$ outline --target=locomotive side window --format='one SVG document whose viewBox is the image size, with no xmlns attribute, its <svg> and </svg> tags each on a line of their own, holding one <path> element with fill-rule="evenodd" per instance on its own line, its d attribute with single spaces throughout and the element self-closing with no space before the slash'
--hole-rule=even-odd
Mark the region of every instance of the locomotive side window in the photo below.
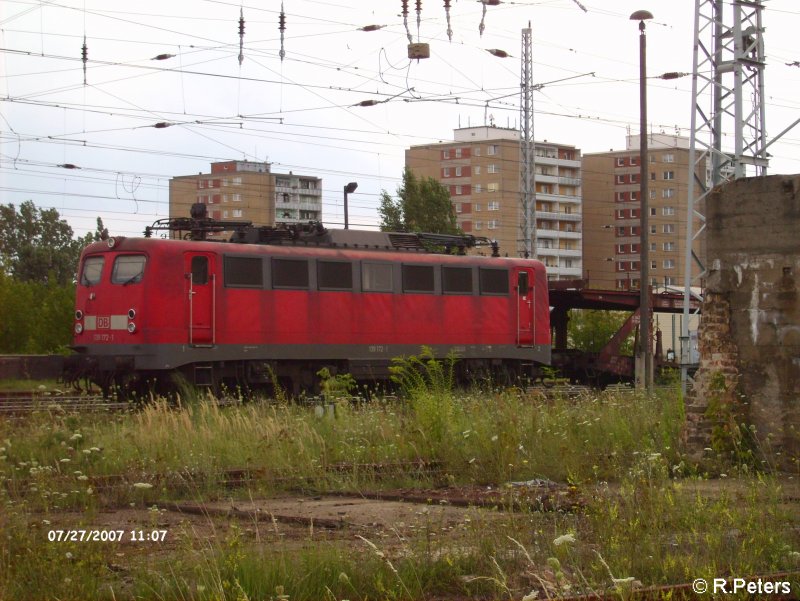
<svg viewBox="0 0 800 601">
<path fill-rule="evenodd" d="M 307 260 L 285 259 L 272 258 L 272 284 L 274 288 L 291 288 L 308 289 L 309 285 L 309 269 Z"/>
<path fill-rule="evenodd" d="M 124 285 L 141 282 L 143 276 L 146 259 L 144 255 L 118 255 L 115 259 L 112 271 L 111 282 L 114 284 L 122 284 Z"/>
<path fill-rule="evenodd" d="M 480 293 L 483 295 L 508 295 L 509 291 L 509 273 L 507 269 L 479 268 Z"/>
<path fill-rule="evenodd" d="M 434 292 L 434 267 L 427 265 L 410 265 L 402 264 L 402 279 L 404 292 L 423 292 L 430 293 Z"/>
<path fill-rule="evenodd" d="M 362 263 L 362 289 L 366 292 L 393 292 L 393 265 L 389 263 L 365 263 Z"/>
<path fill-rule="evenodd" d="M 472 268 L 454 267 L 442 266 L 442 285 L 443 293 L 448 294 L 472 294 L 473 289 L 472 272 Z"/>
<path fill-rule="evenodd" d="M 208 283 L 209 272 L 208 265 L 208 258 L 204 256 L 194 256 L 191 261 L 192 283 L 195 285 L 204 285 Z"/>
<path fill-rule="evenodd" d="M 333 261 L 320 261 L 317 262 L 318 276 L 318 288 L 321 290 L 351 290 L 353 286 L 353 281 L 352 264 L 348 262 Z"/>
<path fill-rule="evenodd" d="M 263 276 L 262 259 L 259 257 L 249 257 L 225 256 L 224 261 L 224 285 L 228 287 L 259 288 L 263 288 Z"/>
<path fill-rule="evenodd" d="M 104 263 L 104 257 L 101 256 L 97 257 L 87 257 L 84 262 L 83 268 L 80 280 L 80 284 L 87 286 L 95 285 L 100 282 L 102 270 Z"/>
</svg>

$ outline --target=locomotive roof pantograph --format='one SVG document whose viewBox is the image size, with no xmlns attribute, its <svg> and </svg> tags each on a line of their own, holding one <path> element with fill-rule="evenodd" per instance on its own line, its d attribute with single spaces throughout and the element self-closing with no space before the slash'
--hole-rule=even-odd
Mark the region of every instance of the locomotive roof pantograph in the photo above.
<svg viewBox="0 0 800 601">
<path fill-rule="evenodd" d="M 208 235 L 231 231 L 228 242 L 244 244 L 346 248 L 381 251 L 406 251 L 465 255 L 468 248 L 489 246 L 493 257 L 500 257 L 499 247 L 496 241 L 466 234 L 459 235 L 426 233 L 369 231 L 363 230 L 329 230 L 319 222 L 309 222 L 305 224 L 283 224 L 276 226 L 254 226 L 251 221 L 223 221 L 209 218 L 206 206 L 200 202 L 192 205 L 190 217 L 174 217 L 158 220 L 145 228 L 144 235 L 148 239 L 157 231 L 177 232 L 179 238 L 200 241 L 209 240 Z"/>
</svg>

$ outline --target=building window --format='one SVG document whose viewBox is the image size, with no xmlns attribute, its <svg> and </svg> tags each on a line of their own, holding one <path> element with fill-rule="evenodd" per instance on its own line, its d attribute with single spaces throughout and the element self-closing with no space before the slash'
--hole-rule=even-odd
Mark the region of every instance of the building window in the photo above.
<svg viewBox="0 0 800 601">
<path fill-rule="evenodd" d="M 201 179 L 197 181 L 198 187 L 198 188 L 203 189 L 201 188 L 205 188 L 205 180 Z"/>
<path fill-rule="evenodd" d="M 662 233 L 668 234 L 675 233 L 675 225 L 673 224 L 664 224 L 662 229 Z"/>
<path fill-rule="evenodd" d="M 456 168 L 455 166 L 455 176 L 458 177 L 462 176 L 462 168 L 461 166 L 457 166 Z"/>
<path fill-rule="evenodd" d="M 473 166 L 473 171 L 474 175 L 480 175 L 481 173 L 481 167 L 480 165 L 477 165 Z"/>
<path fill-rule="evenodd" d="M 650 228 L 650 233 L 652 234 L 656 234 L 657 232 L 657 226 L 655 225 L 651 225 Z"/>
<path fill-rule="evenodd" d="M 445 149 L 444 151 L 443 149 L 441 155 L 443 160 L 449 159 L 450 158 L 448 149 Z"/>
<path fill-rule="evenodd" d="M 450 177 L 450 168 L 448 167 L 444 167 L 443 170 L 443 177 L 445 178 Z"/>
<path fill-rule="evenodd" d="M 625 265 L 627 264 L 621 261 L 616 262 L 617 270 L 618 271 L 622 272 L 625 271 Z"/>
<path fill-rule="evenodd" d="M 625 254 L 626 252 L 626 247 L 624 244 L 621 244 L 617 245 L 617 253 L 620 254 Z"/>
<path fill-rule="evenodd" d="M 276 186 L 283 187 L 290 187 L 291 185 L 290 180 L 287 178 L 276 178 Z"/>
<path fill-rule="evenodd" d="M 461 158 L 462 156 L 462 149 L 460 148 L 456 148 L 455 151 L 455 157 L 457 158 Z"/>
<path fill-rule="evenodd" d="M 673 171 L 664 171 L 663 174 L 663 179 L 666 180 L 674 180 L 675 178 L 675 172 Z"/>
<path fill-rule="evenodd" d="M 633 202 L 634 201 L 638 200 L 638 192 L 634 191 L 631 191 L 630 194 L 630 198 Z"/>
<path fill-rule="evenodd" d="M 455 211 L 458 215 L 459 214 L 462 212 L 462 203 L 458 202 L 459 203 L 455 203 Z"/>
<path fill-rule="evenodd" d="M 669 198 L 673 198 L 675 195 L 675 189 L 673 188 L 667 188 L 663 190 L 662 191 L 662 198 L 668 199 Z"/>
<path fill-rule="evenodd" d="M 664 278 L 664 282 L 665 286 L 676 286 L 677 284 L 677 277 L 665 276 Z"/>
<path fill-rule="evenodd" d="M 663 268 L 666 269 L 674 269 L 675 267 L 675 260 L 673 259 L 665 259 L 663 262 Z"/>
<path fill-rule="evenodd" d="M 616 160 L 616 165 L 617 167 L 621 167 L 625 166 L 625 158 L 623 157 L 617 157 Z"/>
<path fill-rule="evenodd" d="M 616 218 L 619 219 L 624 219 L 625 217 L 624 210 L 617 210 L 616 213 Z"/>
<path fill-rule="evenodd" d="M 623 175 L 617 175 L 616 178 L 616 183 L 619 184 L 624 184 L 625 182 L 625 176 Z"/>
<path fill-rule="evenodd" d="M 656 269 L 657 267 L 657 261 L 653 260 L 652 262 L 651 260 L 651 269 Z"/>
<path fill-rule="evenodd" d="M 232 211 L 232 216 L 236 218 L 238 218 L 242 217 L 243 213 L 244 212 L 240 209 L 235 209 L 233 210 Z"/>
<path fill-rule="evenodd" d="M 487 205 L 487 210 L 492 211 L 496 211 L 500 209 L 500 205 L 499 201 L 490 201 Z"/>
<path fill-rule="evenodd" d="M 616 192 L 615 197 L 616 201 L 618 202 L 622 202 L 626 200 L 626 193 L 624 192 Z"/>
<path fill-rule="evenodd" d="M 675 208 L 671 206 L 664 206 L 666 207 L 662 207 L 662 215 L 667 216 L 671 216 L 675 214 Z"/>
<path fill-rule="evenodd" d="M 673 242 L 664 242 L 662 247 L 664 251 L 668 252 L 673 251 L 675 251 L 675 243 Z"/>
<path fill-rule="evenodd" d="M 474 230 L 481 230 L 482 228 L 482 221 L 475 221 L 473 225 Z"/>
<path fill-rule="evenodd" d="M 477 212 L 480 212 L 481 210 L 481 206 L 479 203 L 475 203 L 474 205 L 473 203 L 473 210 Z"/>
<path fill-rule="evenodd" d="M 495 182 L 488 184 L 487 191 L 491 193 L 496 192 L 499 190 L 499 184 Z"/>
<path fill-rule="evenodd" d="M 657 209 L 654 207 L 650 207 L 650 216 L 656 216 L 657 212 Z"/>
<path fill-rule="evenodd" d="M 672 153 L 663 153 L 661 157 L 662 162 L 669 163 L 674 163 L 675 161 L 675 155 Z"/>
<path fill-rule="evenodd" d="M 240 193 L 236 193 L 231 195 L 231 198 L 233 202 L 241 202 L 242 200 L 242 196 Z"/>
<path fill-rule="evenodd" d="M 481 184 L 475 184 L 473 187 L 473 193 L 478 194 L 482 192 L 482 188 Z"/>
<path fill-rule="evenodd" d="M 490 174 L 494 174 L 499 172 L 499 169 L 496 164 L 489 164 L 488 167 L 487 172 Z"/>
<path fill-rule="evenodd" d="M 487 222 L 487 228 L 491 230 L 496 229 L 498 225 L 498 221 L 496 220 L 491 220 Z"/>
<path fill-rule="evenodd" d="M 656 192 L 655 190 L 651 188 L 648 192 L 649 192 L 649 197 L 651 200 L 656 198 Z"/>
<path fill-rule="evenodd" d="M 491 156 L 493 156 L 497 154 L 499 149 L 499 145 L 489 145 L 487 149 L 487 154 Z"/>
</svg>

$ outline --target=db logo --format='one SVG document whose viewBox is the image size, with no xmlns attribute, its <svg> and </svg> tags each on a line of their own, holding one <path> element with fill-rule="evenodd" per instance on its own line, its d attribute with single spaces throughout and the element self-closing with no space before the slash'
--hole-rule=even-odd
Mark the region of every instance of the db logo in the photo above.
<svg viewBox="0 0 800 601">
<path fill-rule="evenodd" d="M 110 316 L 97 316 L 96 320 L 96 324 L 98 329 L 110 329 L 111 326 L 110 321 Z"/>
</svg>

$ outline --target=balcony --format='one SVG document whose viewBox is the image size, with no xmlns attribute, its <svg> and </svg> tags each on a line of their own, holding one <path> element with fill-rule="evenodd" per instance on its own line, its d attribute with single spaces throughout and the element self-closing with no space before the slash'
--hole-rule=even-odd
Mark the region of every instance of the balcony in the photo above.
<svg viewBox="0 0 800 601">
<path fill-rule="evenodd" d="M 572 213 L 556 212 L 536 210 L 536 219 L 547 219 L 567 221 L 581 221 L 581 213 Z"/>
<path fill-rule="evenodd" d="M 549 247 L 545 247 L 537 245 L 536 249 L 538 254 L 544 256 L 564 257 L 573 258 L 580 258 L 583 252 L 579 249 L 565 249 Z"/>
<path fill-rule="evenodd" d="M 581 167 L 581 160 L 573 160 L 561 159 L 556 156 L 541 156 L 537 153 L 534 160 L 536 164 L 545 165 L 558 165 L 566 167 L 577 168 Z"/>
<path fill-rule="evenodd" d="M 583 238 L 581 232 L 571 231 L 564 231 L 552 229 L 537 228 L 536 233 L 537 237 L 548 238 L 579 239 Z"/>
</svg>

